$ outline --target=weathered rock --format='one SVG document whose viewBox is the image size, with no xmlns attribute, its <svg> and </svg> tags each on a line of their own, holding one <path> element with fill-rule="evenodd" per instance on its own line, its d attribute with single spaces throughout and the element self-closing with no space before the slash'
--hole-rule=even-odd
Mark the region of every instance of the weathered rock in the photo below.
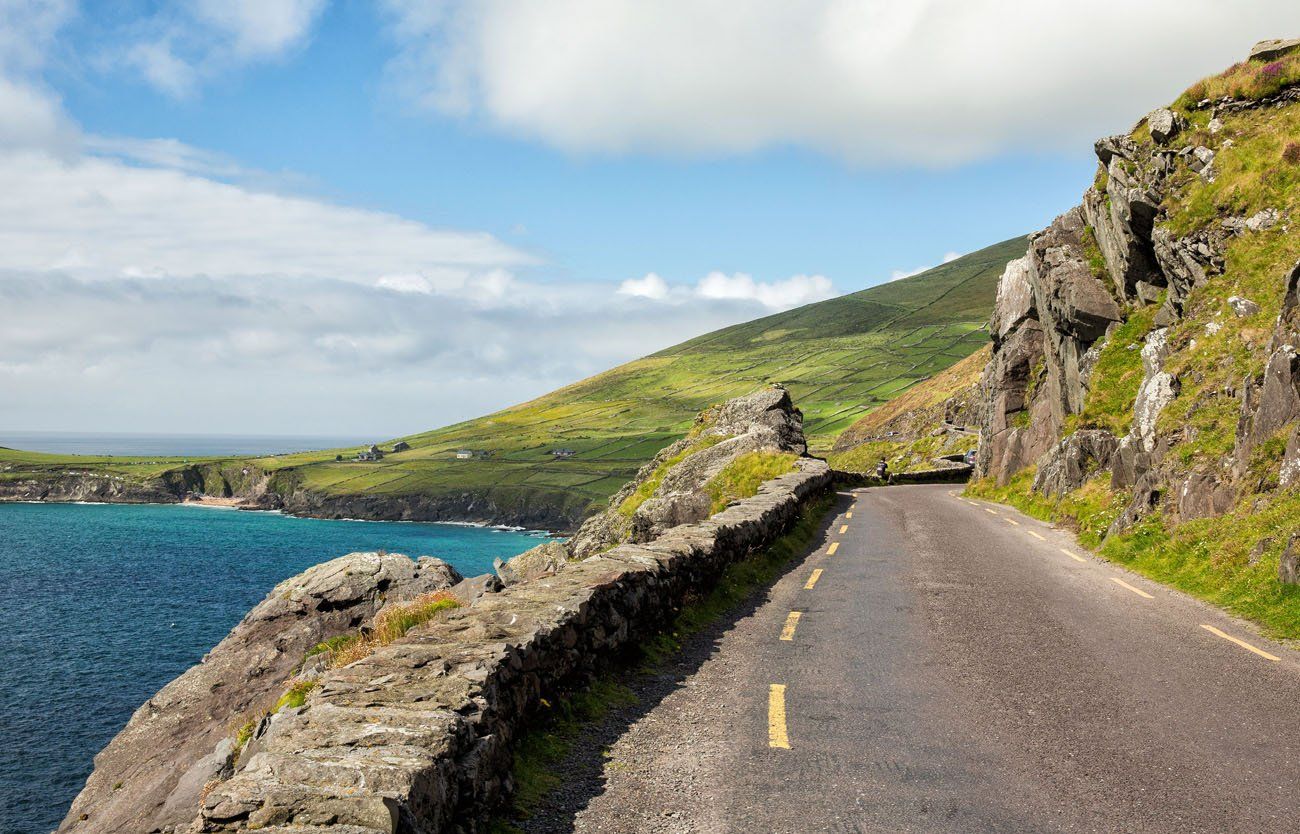
<svg viewBox="0 0 1300 834">
<path fill-rule="evenodd" d="M 1185 521 L 1198 518 L 1219 516 L 1232 508 L 1236 495 L 1235 490 L 1216 475 L 1202 472 L 1193 472 L 1184 478 L 1177 492 L 1177 511 L 1179 520 Z"/>
<path fill-rule="evenodd" d="M 427 557 L 415 561 L 398 554 L 356 553 L 318 565 L 276 586 L 202 661 L 163 688 L 136 711 L 126 726 L 95 759 L 95 768 L 59 829 L 63 832 L 143 832 L 188 824 L 199 808 L 201 794 L 210 781 L 230 772 L 234 766 L 233 733 L 241 724 L 264 713 L 275 703 L 307 650 L 323 640 L 347 632 L 374 615 L 386 600 L 406 599 L 451 585 L 461 578 L 447 563 Z"/>
<path fill-rule="evenodd" d="M 1161 108 L 1152 112 L 1147 118 L 1147 123 L 1152 137 L 1158 144 L 1167 144 L 1186 127 L 1186 120 L 1180 115 L 1166 108 Z"/>
<path fill-rule="evenodd" d="M 1258 42 L 1252 49 L 1249 55 L 1249 60 L 1268 61 L 1273 61 L 1286 55 L 1300 46 L 1300 39 L 1271 39 Z"/>
<path fill-rule="evenodd" d="M 703 412 L 692 434 L 665 448 L 612 498 L 608 509 L 588 519 L 566 545 L 572 558 L 582 559 L 600 553 L 619 543 L 648 541 L 675 526 L 702 521 L 710 515 L 712 500 L 704 490 L 707 483 L 742 453 L 767 450 L 806 454 L 801 413 L 793 404 L 785 387 L 769 386 L 743 397 L 737 398 Z M 658 483 L 649 496 L 641 495 L 629 508 L 629 499 L 657 477 Z"/>
<path fill-rule="evenodd" d="M 500 591 L 504 586 L 499 577 L 495 574 L 490 573 L 464 579 L 460 582 L 452 586 L 449 590 L 463 606 L 471 606 L 483 596 Z"/>
<path fill-rule="evenodd" d="M 1251 300 L 1236 296 L 1230 296 L 1227 301 L 1229 306 L 1237 317 L 1242 318 L 1252 316 L 1260 311 L 1260 306 Z"/>
<path fill-rule="evenodd" d="M 1292 534 L 1287 543 L 1279 559 L 1278 578 L 1281 583 L 1291 585 L 1300 584 L 1300 534 Z"/>
<path fill-rule="evenodd" d="M 1213 164 L 1216 156 L 1214 151 L 1205 146 L 1198 146 L 1191 151 L 1189 162 L 1189 167 L 1207 181 L 1212 182 L 1215 178 Z"/>
<path fill-rule="evenodd" d="M 1008 333 L 1034 314 L 1034 298 L 1030 279 L 1033 269 L 1033 262 L 1031 256 L 1027 255 L 1008 263 L 999 281 L 990 330 L 996 340 L 1005 339 Z"/>
<path fill-rule="evenodd" d="M 518 555 L 503 563 L 500 559 L 496 560 L 496 571 L 502 582 L 507 585 L 523 581 L 528 581 L 557 573 L 567 566 L 570 558 L 568 549 L 561 541 L 551 540 Z"/>
<path fill-rule="evenodd" d="M 1090 429 L 1075 432 L 1062 439 L 1055 448 L 1040 460 L 1033 486 L 1035 491 L 1055 496 L 1063 495 L 1079 488 L 1097 473 L 1109 469 L 1119 441 L 1109 431 Z"/>
<path fill-rule="evenodd" d="M 1148 334 L 1141 352 L 1144 368 L 1144 380 L 1138 391 L 1134 406 L 1134 416 L 1131 434 L 1138 450 L 1149 453 L 1154 449 L 1157 441 L 1156 424 L 1160 413 L 1177 395 L 1176 381 L 1171 374 L 1163 371 L 1163 364 L 1168 354 L 1167 337 L 1169 331 L 1165 328 L 1159 328 Z"/>
</svg>

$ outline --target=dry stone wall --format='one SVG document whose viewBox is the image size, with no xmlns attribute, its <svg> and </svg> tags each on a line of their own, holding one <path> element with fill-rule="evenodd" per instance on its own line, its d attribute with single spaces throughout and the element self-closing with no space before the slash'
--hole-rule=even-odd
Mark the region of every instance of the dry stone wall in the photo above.
<svg viewBox="0 0 1300 834">
<path fill-rule="evenodd" d="M 831 487 L 831 471 L 823 461 L 803 458 L 794 472 L 765 483 L 757 495 L 736 503 L 708 520 L 676 527 L 647 543 L 621 545 L 573 564 L 556 573 L 512 584 L 413 632 L 362 661 L 326 673 L 301 708 L 279 711 L 254 740 L 241 770 L 209 791 L 191 830 L 207 832 L 261 831 L 302 834 L 326 827 L 336 834 L 475 832 L 491 808 L 510 791 L 510 745 L 543 698 L 588 677 L 621 652 L 667 623 L 689 593 L 709 589 L 728 565 L 769 544 L 790 527 L 806 501 Z"/>
</svg>

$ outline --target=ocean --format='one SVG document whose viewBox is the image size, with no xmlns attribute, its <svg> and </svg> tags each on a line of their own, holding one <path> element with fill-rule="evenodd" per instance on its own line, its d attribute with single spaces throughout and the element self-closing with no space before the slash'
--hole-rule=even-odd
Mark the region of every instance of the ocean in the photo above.
<svg viewBox="0 0 1300 834">
<path fill-rule="evenodd" d="M 149 455 L 220 456 L 256 456 L 350 447 L 377 442 L 388 438 L 364 438 L 352 436 L 216 435 L 181 434 L 87 433 L 0 430 L 0 447 L 58 454 L 114 455 L 127 456 Z"/>
<path fill-rule="evenodd" d="M 312 565 L 354 551 L 375 550 L 442 557 L 468 577 L 490 571 L 494 557 L 508 558 L 541 542 L 540 534 L 444 524 L 301 519 L 270 513 L 174 505 L 0 504 L 0 714 L 5 737 L 0 759 L 0 833 L 44 834 L 56 827 L 91 769 L 93 757 L 117 732 L 141 703 L 215 645 L 276 583 Z"/>
</svg>

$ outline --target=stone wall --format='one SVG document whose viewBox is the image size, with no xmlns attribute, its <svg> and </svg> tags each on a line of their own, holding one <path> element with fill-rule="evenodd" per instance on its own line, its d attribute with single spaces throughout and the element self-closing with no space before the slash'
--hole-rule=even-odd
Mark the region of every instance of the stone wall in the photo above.
<svg viewBox="0 0 1300 834">
<path fill-rule="evenodd" d="M 709 589 L 728 565 L 767 545 L 787 530 L 807 501 L 830 488 L 832 473 L 823 461 L 803 458 L 794 472 L 765 483 L 756 496 L 738 502 L 705 521 L 673 527 L 649 542 L 618 546 L 570 565 L 558 573 L 512 584 L 423 627 L 367 658 L 325 673 L 302 707 L 281 709 L 249 743 L 236 773 L 209 790 L 191 830 L 209 832 L 256 830 L 298 834 L 326 827 L 336 834 L 473 832 L 510 789 L 511 743 L 544 698 L 584 681 L 621 652 L 669 622 L 688 594 Z"/>
</svg>

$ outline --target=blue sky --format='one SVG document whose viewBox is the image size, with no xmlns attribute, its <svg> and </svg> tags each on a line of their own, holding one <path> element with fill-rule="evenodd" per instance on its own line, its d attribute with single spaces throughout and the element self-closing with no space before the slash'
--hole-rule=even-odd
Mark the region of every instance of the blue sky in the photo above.
<svg viewBox="0 0 1300 834">
<path fill-rule="evenodd" d="M 1043 225 L 1087 187 L 1094 164 L 1088 143 L 1058 153 L 1006 154 L 965 166 L 876 167 L 790 146 L 741 153 L 708 155 L 577 153 L 500 133 L 485 125 L 413 109 L 397 96 L 385 74 L 394 49 L 386 17 L 371 3 L 353 1 L 325 6 L 309 40 L 280 60 L 233 72 L 198 93 L 176 100 L 126 71 L 103 75 L 82 64 L 67 64 L 54 78 L 67 109 L 88 132 L 123 136 L 165 136 L 230 157 L 253 168 L 305 178 L 290 185 L 344 203 L 387 210 L 437 226 L 480 229 L 547 257 L 544 277 L 617 281 L 655 271 L 669 280 L 691 281 L 712 270 L 741 271 L 769 281 L 805 271 L 827 274 L 845 291 L 887 280 L 893 271 L 936 263 L 948 252 L 966 252 Z M 66 43 L 71 54 L 94 52 L 118 16 L 90 10 Z"/>
<path fill-rule="evenodd" d="M 717 327 L 879 283 L 1043 225 L 1076 202 L 1093 177 L 1092 140 L 1127 126 L 1195 80 L 1240 58 L 1257 38 L 1290 34 L 1300 17 L 1280 0 L 1095 2 L 1085 8 L 1059 0 L 664 0 L 653 5 L 626 0 L 194 0 L 187 2 L 0 0 L 0 183 L 0 364 L 0 429 L 404 434 L 484 413 Z"/>
</svg>

